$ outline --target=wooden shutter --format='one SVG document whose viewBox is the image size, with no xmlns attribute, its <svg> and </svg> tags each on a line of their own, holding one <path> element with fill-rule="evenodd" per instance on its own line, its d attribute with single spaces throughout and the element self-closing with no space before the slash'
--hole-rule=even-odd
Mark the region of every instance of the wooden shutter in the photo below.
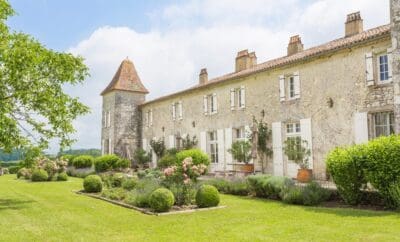
<svg viewBox="0 0 400 242">
<path fill-rule="evenodd" d="M 366 53 L 365 57 L 366 73 L 366 84 L 367 86 L 371 86 L 374 85 L 374 81 L 373 64 L 373 57 L 372 53 Z"/>
<path fill-rule="evenodd" d="M 232 128 L 226 128 L 225 131 L 225 152 L 226 170 L 233 170 L 232 161 L 232 154 L 227 151 L 230 149 L 231 149 L 232 143 Z"/>
<path fill-rule="evenodd" d="M 294 94 L 295 94 L 294 98 L 300 98 L 300 81 L 299 72 L 295 72 L 293 75 L 294 81 Z"/>
<path fill-rule="evenodd" d="M 235 89 L 232 88 L 230 91 L 230 102 L 231 110 L 234 110 L 235 108 Z"/>
<path fill-rule="evenodd" d="M 281 103 L 283 101 L 285 101 L 285 79 L 283 75 L 282 75 L 280 76 L 279 77 L 279 89 L 280 99 Z"/>
<path fill-rule="evenodd" d="M 183 112 L 182 101 L 179 101 L 178 110 L 179 115 L 179 119 L 182 120 L 183 118 Z"/>
<path fill-rule="evenodd" d="M 218 111 L 217 96 L 216 93 L 213 93 L 212 99 L 213 97 L 213 103 L 212 101 L 213 105 L 213 112 L 215 113 L 219 112 Z"/>
<path fill-rule="evenodd" d="M 368 116 L 366 112 L 362 112 L 364 113 L 355 113 L 354 116 L 354 136 L 355 134 L 354 140 L 356 144 L 358 144 L 363 143 L 368 141 Z"/>
<path fill-rule="evenodd" d="M 200 147 L 203 152 L 207 153 L 207 140 L 206 133 L 207 132 L 204 131 L 200 132 Z"/>
<path fill-rule="evenodd" d="M 224 129 L 219 129 L 218 131 L 217 129 L 217 134 L 218 152 L 218 164 L 219 170 L 223 170 L 224 165 L 226 164 L 225 161 L 225 155 L 224 138 Z"/>
<path fill-rule="evenodd" d="M 175 103 L 172 103 L 171 107 L 172 109 L 172 119 L 175 120 L 176 120 L 176 107 Z"/>
<path fill-rule="evenodd" d="M 272 136 L 273 156 L 273 174 L 277 176 L 283 176 L 284 172 L 283 171 L 283 161 L 282 140 L 282 135 L 281 130 L 282 126 L 281 122 L 275 122 L 273 123 L 272 124 Z"/>
<path fill-rule="evenodd" d="M 308 149 L 310 149 L 310 156 L 308 162 L 309 160 L 309 168 L 312 169 L 313 169 L 313 158 L 312 133 L 311 119 L 309 118 L 307 119 L 301 119 L 300 121 L 301 135 L 301 139 L 307 141 Z"/>
<path fill-rule="evenodd" d="M 242 108 L 245 108 L 245 102 L 246 98 L 245 93 L 245 87 L 243 86 L 241 86 L 240 91 L 241 93 L 240 98 L 241 96 L 240 105 L 241 103 L 240 107 Z"/>
<path fill-rule="evenodd" d="M 392 61 L 393 63 L 392 54 L 392 50 L 390 47 L 388 50 L 387 48 L 388 64 L 388 73 L 389 77 L 388 81 L 390 81 L 391 83 L 392 79 Z"/>
<path fill-rule="evenodd" d="M 204 94 L 203 101 L 203 106 L 204 114 L 207 115 L 208 113 L 208 97 L 205 95 Z"/>
</svg>

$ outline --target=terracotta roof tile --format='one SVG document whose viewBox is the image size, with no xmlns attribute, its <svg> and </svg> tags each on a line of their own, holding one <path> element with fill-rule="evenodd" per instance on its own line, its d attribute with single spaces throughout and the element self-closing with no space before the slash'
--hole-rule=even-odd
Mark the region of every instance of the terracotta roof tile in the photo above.
<svg viewBox="0 0 400 242">
<path fill-rule="evenodd" d="M 224 75 L 210 80 L 205 84 L 201 85 L 197 85 L 181 91 L 164 96 L 145 102 L 143 105 L 157 101 L 163 100 L 174 96 L 180 94 L 200 88 L 207 87 L 211 85 L 233 79 L 247 76 L 251 74 L 275 68 L 286 65 L 309 58 L 327 53 L 333 51 L 349 47 L 354 45 L 360 43 L 378 38 L 382 36 L 390 34 L 390 25 L 385 25 L 370 29 L 353 36 L 340 38 L 318 46 L 310 48 L 295 54 L 278 58 L 261 63 L 253 67 L 239 72 L 235 72 Z"/>
<path fill-rule="evenodd" d="M 101 94 L 102 95 L 114 90 L 118 90 L 143 93 L 148 93 L 148 91 L 144 86 L 141 81 L 138 75 L 134 65 L 133 62 L 128 59 L 125 59 L 120 65 L 112 80 L 109 84 L 103 91 Z"/>
</svg>

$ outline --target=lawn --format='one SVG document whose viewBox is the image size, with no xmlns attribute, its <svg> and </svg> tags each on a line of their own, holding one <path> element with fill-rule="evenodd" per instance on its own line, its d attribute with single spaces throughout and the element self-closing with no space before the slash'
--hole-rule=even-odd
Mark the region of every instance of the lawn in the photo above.
<svg viewBox="0 0 400 242">
<path fill-rule="evenodd" d="M 400 241 L 400 214 L 389 212 L 380 212 L 349 209 L 336 209 L 285 205 L 279 202 L 242 197 L 222 195 L 222 203 L 228 208 L 186 214 L 172 215 L 158 217 L 147 215 L 102 201 L 73 193 L 72 190 L 81 189 L 82 180 L 74 178 L 67 182 L 35 183 L 15 179 L 15 175 L 0 176 L 0 241 L 7 241 L 396 241 Z"/>
</svg>

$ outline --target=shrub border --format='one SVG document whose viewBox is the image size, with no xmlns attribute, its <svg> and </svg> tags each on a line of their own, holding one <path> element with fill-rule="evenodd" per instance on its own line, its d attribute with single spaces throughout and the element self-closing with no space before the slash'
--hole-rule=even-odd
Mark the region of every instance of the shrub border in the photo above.
<svg viewBox="0 0 400 242">
<path fill-rule="evenodd" d="M 145 208 L 141 208 L 134 206 L 121 202 L 109 199 L 96 194 L 94 194 L 86 193 L 81 190 L 79 191 L 72 191 L 79 195 L 82 195 L 101 200 L 120 206 L 130 209 L 132 209 L 143 213 L 144 214 L 156 216 L 172 215 L 177 214 L 193 213 L 199 211 L 205 211 L 225 208 L 228 206 L 221 206 L 205 208 L 196 208 L 184 210 L 167 212 L 160 213 L 152 212 Z"/>
</svg>

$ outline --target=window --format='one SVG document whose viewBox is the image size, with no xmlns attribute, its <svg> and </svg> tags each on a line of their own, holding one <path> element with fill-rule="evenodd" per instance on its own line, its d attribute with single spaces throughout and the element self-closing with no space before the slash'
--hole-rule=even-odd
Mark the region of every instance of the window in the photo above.
<svg viewBox="0 0 400 242">
<path fill-rule="evenodd" d="M 234 133 L 233 136 L 234 134 L 233 138 L 234 136 L 234 141 L 242 141 L 246 140 L 246 136 L 245 127 L 243 126 L 235 129 L 233 129 Z"/>
<path fill-rule="evenodd" d="M 172 103 L 172 117 L 173 121 L 174 119 L 175 121 L 178 116 L 179 121 L 180 120 L 184 119 L 183 118 L 183 112 L 182 101 L 178 101 L 180 102 L 176 102 Z"/>
<path fill-rule="evenodd" d="M 215 93 L 214 94 L 206 95 L 204 96 L 204 100 L 203 105 L 204 113 L 205 115 L 209 115 L 216 114 L 218 110 L 217 97 Z"/>
<path fill-rule="evenodd" d="M 209 149 L 209 153 L 211 158 L 211 162 L 214 163 L 218 163 L 218 147 L 217 136 L 217 132 L 215 131 L 213 131 L 208 133 Z"/>
<path fill-rule="evenodd" d="M 289 78 L 289 98 L 291 99 L 295 98 L 295 85 L 294 78 L 293 76 Z"/>
<path fill-rule="evenodd" d="M 383 136 L 387 136 L 393 134 L 394 132 L 394 113 L 392 112 L 379 112 L 381 113 L 377 113 L 373 114 L 374 129 L 375 137 Z"/>
<path fill-rule="evenodd" d="M 152 126 L 153 118 L 153 114 L 151 109 L 147 111 L 146 110 L 145 117 L 145 121 L 146 127 L 148 127 Z"/>
<path fill-rule="evenodd" d="M 103 127 L 108 128 L 106 127 L 111 127 L 111 112 L 109 111 L 104 111 L 103 114 Z"/>
<path fill-rule="evenodd" d="M 301 130 L 300 125 L 300 123 L 288 123 L 286 126 L 286 131 L 287 135 L 296 135 L 300 134 Z"/>
<path fill-rule="evenodd" d="M 231 91 L 230 104 L 231 102 L 231 110 L 235 110 L 237 108 L 245 108 L 245 90 L 244 86 L 239 87 L 241 88 L 232 88 Z"/>
<path fill-rule="evenodd" d="M 389 67 L 388 56 L 389 55 L 386 54 L 378 56 L 379 73 L 379 77 L 380 81 L 388 81 L 389 79 Z"/>
</svg>

